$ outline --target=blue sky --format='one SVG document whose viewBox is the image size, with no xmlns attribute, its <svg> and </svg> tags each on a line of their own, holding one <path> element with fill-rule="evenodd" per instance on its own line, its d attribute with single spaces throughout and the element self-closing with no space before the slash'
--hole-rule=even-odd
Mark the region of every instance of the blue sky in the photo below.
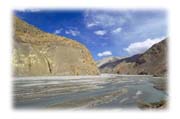
<svg viewBox="0 0 180 119">
<path fill-rule="evenodd" d="M 167 14 L 165 10 L 97 10 L 88 9 L 74 10 L 50 10 L 29 9 L 25 10 L 19 10 L 15 11 L 15 15 L 32 25 L 33 25 L 46 32 L 52 33 L 60 36 L 64 36 L 70 38 L 79 42 L 85 45 L 89 49 L 93 56 L 96 61 L 105 57 L 114 56 L 118 56 L 122 57 L 129 56 L 139 53 L 143 52 L 149 48 L 154 44 L 160 41 L 166 37 L 168 37 L 168 31 Z"/>
</svg>

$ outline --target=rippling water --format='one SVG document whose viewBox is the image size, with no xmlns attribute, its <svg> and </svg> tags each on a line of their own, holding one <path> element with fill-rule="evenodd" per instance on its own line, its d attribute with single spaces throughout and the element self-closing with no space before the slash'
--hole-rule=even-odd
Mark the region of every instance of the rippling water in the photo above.
<svg viewBox="0 0 180 119">
<path fill-rule="evenodd" d="M 150 103 L 157 102 L 161 101 L 166 99 L 167 95 L 164 89 L 166 79 L 160 78 L 155 78 L 151 76 L 129 75 L 113 75 L 109 75 L 93 76 L 80 76 L 46 77 L 26 77 L 16 78 L 13 82 L 14 88 L 13 92 L 14 100 L 14 104 L 15 108 L 41 108 L 45 109 L 57 108 L 63 109 L 68 108 L 72 109 L 93 108 L 118 108 L 122 109 L 125 108 L 138 108 L 138 102 Z"/>
</svg>

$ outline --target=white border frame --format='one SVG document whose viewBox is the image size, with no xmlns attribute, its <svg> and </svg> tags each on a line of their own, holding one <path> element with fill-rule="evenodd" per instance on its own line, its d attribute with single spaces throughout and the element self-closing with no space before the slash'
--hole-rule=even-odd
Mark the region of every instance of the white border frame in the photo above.
<svg viewBox="0 0 180 119">
<path fill-rule="evenodd" d="M 72 119 L 70 118 L 77 119 L 83 119 L 102 118 L 107 119 L 111 118 L 134 119 L 167 119 L 171 118 L 175 119 L 178 118 L 179 106 L 180 98 L 178 93 L 180 85 L 179 71 L 180 61 L 180 53 L 177 51 L 180 51 L 180 37 L 179 39 L 180 34 L 179 31 L 180 15 L 178 11 L 180 7 L 178 5 L 178 1 L 172 0 L 111 0 L 65 0 L 67 1 L 61 0 L 7 0 L 3 1 L 4 0 L 0 1 L 1 5 L 1 9 L 0 14 L 1 14 L 0 25 L 0 34 L 1 32 L 0 39 L 0 50 L 1 54 L 0 59 L 0 71 L 1 75 L 0 78 L 1 82 L 0 89 L 1 98 L 0 103 L 0 107 L 1 117 L 7 119 L 42 119 L 53 119 L 51 118 L 58 119 L 65 118 Z M 83 111 L 57 110 L 15 110 L 12 106 L 12 93 L 11 86 L 12 88 L 11 67 L 10 69 L 11 61 L 11 49 L 12 31 L 11 27 L 12 23 L 12 11 L 15 9 L 24 9 L 27 8 L 42 8 L 47 9 L 45 8 L 55 9 L 60 8 L 65 9 L 89 8 L 112 9 L 160 9 L 158 8 L 166 9 L 169 13 L 169 39 L 170 37 L 169 44 L 169 66 L 170 70 L 169 75 L 169 86 L 170 104 L 168 109 L 164 111 L 152 111 L 118 110 L 87 110 Z"/>
</svg>

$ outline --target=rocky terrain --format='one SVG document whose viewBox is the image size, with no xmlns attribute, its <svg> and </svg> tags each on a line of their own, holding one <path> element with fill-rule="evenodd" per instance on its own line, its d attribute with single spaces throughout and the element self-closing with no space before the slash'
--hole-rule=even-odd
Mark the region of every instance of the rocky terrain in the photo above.
<svg viewBox="0 0 180 119">
<path fill-rule="evenodd" d="M 95 63 L 90 53 L 87 48 L 83 45 L 73 40 L 63 37 L 41 31 L 33 26 L 14 16 L 14 27 L 13 58 L 13 72 L 14 76 L 36 76 L 69 75 L 98 75 L 100 69 L 101 73 L 106 73 L 129 74 L 148 74 L 156 76 L 164 76 L 167 71 L 167 63 L 166 59 L 167 47 L 166 45 L 167 39 L 164 40 L 154 45 L 144 53 L 135 55 L 130 57 L 123 58 L 117 57 L 110 57 L 100 60 Z"/>
<path fill-rule="evenodd" d="M 90 53 L 86 47 L 79 43 L 73 40 L 63 37 L 58 36 L 48 33 L 42 31 L 16 17 L 14 17 L 14 34 L 13 51 L 12 49 L 13 55 L 12 62 L 13 68 L 13 72 L 14 76 L 40 76 L 63 75 L 98 75 L 99 71 Z"/>
<path fill-rule="evenodd" d="M 123 58 L 120 57 L 110 56 L 108 57 L 106 57 L 100 60 L 96 61 L 97 66 L 100 67 L 104 65 L 104 64 L 111 63 L 115 62 Z M 103 70 L 108 70 L 105 72 L 112 72 L 112 69 L 108 68 Z"/>
<path fill-rule="evenodd" d="M 129 57 L 113 61 L 105 63 L 105 64 L 99 66 L 100 71 L 103 73 L 110 73 L 127 74 L 144 74 L 158 76 L 162 76 L 166 75 L 167 71 L 167 56 L 166 58 L 167 52 L 167 39 L 164 40 L 152 46 L 152 47 L 145 52 L 141 54 L 139 54 Z"/>
<path fill-rule="evenodd" d="M 73 40 L 67 38 L 44 32 L 16 17 L 14 17 L 14 28 L 13 56 L 12 61 L 14 78 L 13 83 L 13 91 L 14 107 L 21 109 L 27 108 L 58 109 L 89 109 L 112 108 L 118 108 L 122 109 L 126 108 L 139 109 L 162 109 L 166 107 L 167 97 L 168 95 L 166 91 L 167 78 L 163 77 L 167 71 L 167 63 L 166 59 L 167 47 L 166 45 L 167 39 L 164 40 L 154 45 L 144 53 L 125 58 L 119 57 L 108 57 L 95 63 L 88 49 L 83 45 Z M 99 75 L 101 70 L 101 73 L 109 73 Z M 155 76 L 163 76 L 161 77 L 153 77 Z M 123 74 L 129 74 L 127 75 L 121 75 Z M 148 74 L 146 75 L 140 75 L 142 74 Z"/>
</svg>

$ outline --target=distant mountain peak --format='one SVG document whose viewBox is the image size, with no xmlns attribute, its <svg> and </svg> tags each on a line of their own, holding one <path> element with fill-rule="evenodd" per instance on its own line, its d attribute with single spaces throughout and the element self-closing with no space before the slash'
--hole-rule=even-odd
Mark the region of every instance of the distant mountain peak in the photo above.
<svg viewBox="0 0 180 119">
<path fill-rule="evenodd" d="M 113 56 L 107 56 L 109 57 L 104 57 L 103 59 L 96 61 L 97 66 L 100 67 L 105 64 L 109 62 L 113 62 L 117 60 L 121 59 L 121 57 Z"/>
</svg>

